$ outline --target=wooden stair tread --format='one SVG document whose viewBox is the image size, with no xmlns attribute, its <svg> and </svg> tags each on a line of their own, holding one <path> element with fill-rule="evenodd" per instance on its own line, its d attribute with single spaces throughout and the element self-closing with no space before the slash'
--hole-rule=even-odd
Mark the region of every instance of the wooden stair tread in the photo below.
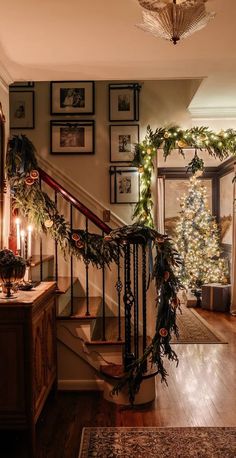
<svg viewBox="0 0 236 458">
<path fill-rule="evenodd" d="M 100 368 L 101 373 L 106 376 L 109 377 L 117 379 L 119 379 L 123 378 L 125 374 L 123 365 L 115 364 L 110 364 L 106 365 L 101 365 Z"/>
<path fill-rule="evenodd" d="M 121 339 L 122 340 L 118 341 L 118 317 L 112 316 L 110 317 L 106 317 L 105 320 L 105 335 L 106 339 L 107 340 L 103 341 L 102 337 L 102 332 L 103 326 L 102 328 L 103 319 L 102 317 L 98 317 L 96 321 L 96 323 L 92 337 L 91 342 L 87 342 L 90 344 L 101 343 L 108 344 L 112 343 L 117 344 L 125 343 L 124 342 L 125 317 L 121 316 Z"/>
<path fill-rule="evenodd" d="M 87 307 L 86 297 L 74 297 L 73 300 L 73 313 L 74 314 L 70 315 L 71 311 L 71 302 L 70 300 L 63 311 L 59 316 L 59 318 L 74 319 L 95 319 L 97 318 L 102 301 L 101 297 L 89 297 L 89 315 L 86 315 Z"/>
<path fill-rule="evenodd" d="M 71 286 L 71 277 L 62 276 L 64 277 L 59 277 L 58 276 L 56 293 L 61 294 L 66 293 L 69 289 Z M 56 281 L 54 277 L 46 277 L 48 278 L 44 281 Z M 79 278 L 75 277 L 73 279 L 73 284 L 75 284 L 78 279 Z"/>
<path fill-rule="evenodd" d="M 40 255 L 33 255 L 31 258 L 31 267 L 35 267 L 39 265 L 40 265 L 40 261 L 41 259 Z M 46 262 L 50 261 L 54 259 L 54 256 L 52 255 L 43 255 L 42 258 L 42 262 Z"/>
<path fill-rule="evenodd" d="M 104 376 L 115 379 L 122 379 L 125 375 L 127 373 L 125 373 L 123 364 L 116 364 L 113 363 L 105 365 L 100 365 L 100 371 Z M 153 367 L 150 361 L 148 361 L 148 369 L 146 373 L 144 374 L 144 378 L 148 378 L 156 375 L 158 370 L 154 367 Z"/>
</svg>

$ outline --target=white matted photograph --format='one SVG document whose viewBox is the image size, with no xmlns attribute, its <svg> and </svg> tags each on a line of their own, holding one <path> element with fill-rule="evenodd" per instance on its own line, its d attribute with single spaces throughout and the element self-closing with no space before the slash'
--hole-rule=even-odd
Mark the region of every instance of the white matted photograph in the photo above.
<svg viewBox="0 0 236 458">
<path fill-rule="evenodd" d="M 50 150 L 51 154 L 95 154 L 94 145 L 94 121 L 51 121 L 50 126 L 51 146 Z"/>
<path fill-rule="evenodd" d="M 34 129 L 34 91 L 10 91 L 9 95 L 10 99 L 10 129 Z"/>
<path fill-rule="evenodd" d="M 79 115 L 83 115 L 94 114 L 94 81 L 52 81 L 50 85 L 51 94 L 51 114 L 54 115 L 62 114 Z"/>
<path fill-rule="evenodd" d="M 135 145 L 139 142 L 139 125 L 135 124 L 129 125 L 110 125 L 110 162 L 131 162 L 134 158 L 135 149 Z"/>
<path fill-rule="evenodd" d="M 109 84 L 109 121 L 138 121 L 139 117 L 139 92 L 140 86 L 135 83 L 126 84 L 123 83 L 119 84 Z"/>
<path fill-rule="evenodd" d="M 118 204 L 128 204 L 137 203 L 139 199 L 140 187 L 140 177 L 138 171 L 136 167 L 114 166 L 110 166 L 110 202 Z"/>
</svg>

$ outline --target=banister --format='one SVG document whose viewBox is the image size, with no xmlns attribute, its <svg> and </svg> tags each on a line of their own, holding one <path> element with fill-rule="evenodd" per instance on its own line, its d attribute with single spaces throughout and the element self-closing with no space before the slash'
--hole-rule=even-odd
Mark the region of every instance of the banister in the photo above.
<svg viewBox="0 0 236 458">
<path fill-rule="evenodd" d="M 86 218 L 92 222 L 100 229 L 105 233 L 108 234 L 113 230 L 105 223 L 94 213 L 90 210 L 76 198 L 61 185 L 49 175 L 42 169 L 38 168 L 39 173 L 42 180 L 52 188 L 63 196 L 63 198 L 73 205 L 73 207 L 80 211 Z"/>
</svg>

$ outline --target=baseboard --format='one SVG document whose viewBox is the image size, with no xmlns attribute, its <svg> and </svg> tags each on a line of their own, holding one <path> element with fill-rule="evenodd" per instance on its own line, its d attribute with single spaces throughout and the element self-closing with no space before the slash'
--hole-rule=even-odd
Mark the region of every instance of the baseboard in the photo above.
<svg viewBox="0 0 236 458">
<path fill-rule="evenodd" d="M 58 380 L 58 389 L 62 391 L 104 391 L 104 381 L 102 380 Z"/>
</svg>

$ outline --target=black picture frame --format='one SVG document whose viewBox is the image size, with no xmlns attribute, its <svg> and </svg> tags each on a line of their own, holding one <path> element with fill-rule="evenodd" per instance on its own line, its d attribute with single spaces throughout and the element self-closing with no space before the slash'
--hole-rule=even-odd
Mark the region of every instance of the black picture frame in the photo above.
<svg viewBox="0 0 236 458">
<path fill-rule="evenodd" d="M 25 91 L 9 91 L 10 107 L 10 129 L 35 129 L 35 96 L 34 91 Z"/>
<path fill-rule="evenodd" d="M 135 146 L 139 141 L 139 124 L 113 124 L 109 126 L 110 151 L 110 163 L 130 163 L 134 158 L 135 150 Z"/>
<path fill-rule="evenodd" d="M 95 154 L 95 124 L 94 120 L 51 120 L 50 123 L 50 154 L 59 155 L 90 155 Z"/>
<path fill-rule="evenodd" d="M 110 174 L 110 204 L 135 204 L 139 201 L 140 195 L 140 175 L 136 167 L 120 166 L 110 166 L 109 172 Z"/>
<path fill-rule="evenodd" d="M 67 115 L 71 116 L 90 115 L 94 115 L 95 111 L 95 85 L 94 81 L 50 81 L 50 111 L 51 115 Z"/>
<path fill-rule="evenodd" d="M 115 84 L 109 84 L 109 122 L 134 121 L 139 121 L 139 94 L 141 87 L 138 83 L 119 83 Z"/>
<path fill-rule="evenodd" d="M 35 86 L 35 82 L 31 81 L 18 81 L 20 82 L 15 82 L 11 84 L 10 85 L 9 87 L 11 91 L 11 89 L 24 88 L 33 88 Z"/>
</svg>

